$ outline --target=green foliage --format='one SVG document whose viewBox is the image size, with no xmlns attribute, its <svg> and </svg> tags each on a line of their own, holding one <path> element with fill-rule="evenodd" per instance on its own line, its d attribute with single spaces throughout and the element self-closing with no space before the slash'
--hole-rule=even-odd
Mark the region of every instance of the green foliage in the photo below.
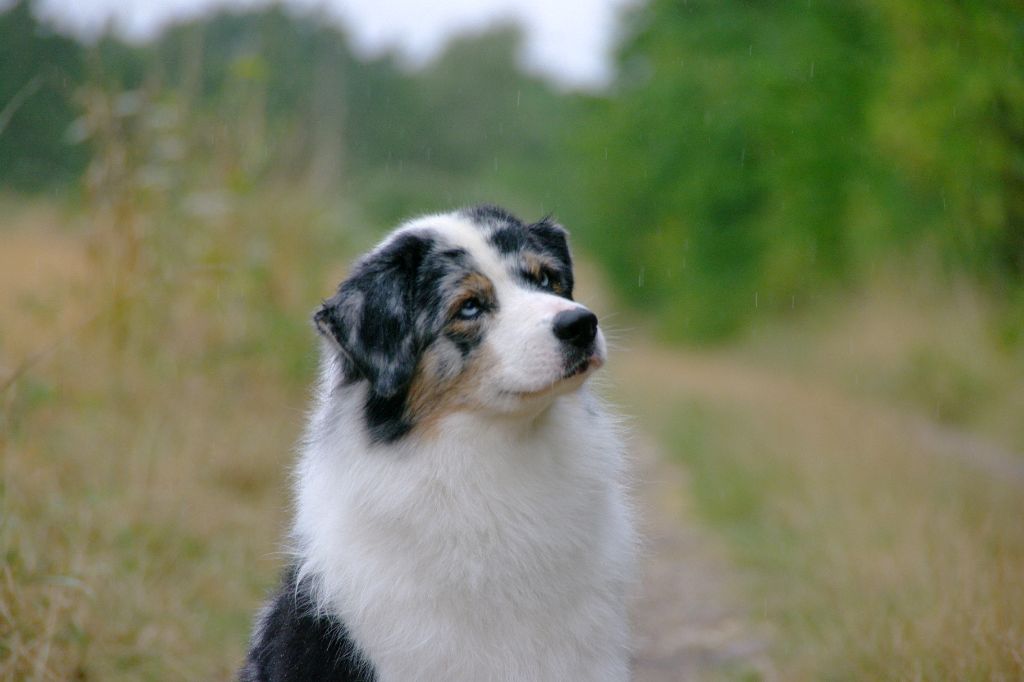
<svg viewBox="0 0 1024 682">
<path fill-rule="evenodd" d="M 401 68 L 392 54 L 366 60 L 355 57 L 344 33 L 320 17 L 296 15 L 275 6 L 259 11 L 220 14 L 169 29 L 149 51 L 150 71 L 161 74 L 163 86 L 179 91 L 213 117 L 234 111 L 261 122 L 256 128 L 265 149 L 263 167 L 290 177 L 307 175 L 318 188 L 334 192 L 339 186 L 361 196 L 376 221 L 386 225 L 415 213 L 485 200 L 537 205 L 556 200 L 553 181 L 559 171 L 561 136 L 573 111 L 575 98 L 561 95 L 541 79 L 524 74 L 516 64 L 522 38 L 518 27 L 499 26 L 484 33 L 456 39 L 437 60 L 416 73 Z"/>
<path fill-rule="evenodd" d="M 454 205 L 484 201 L 505 202 L 535 214 L 558 207 L 565 193 L 564 175 L 571 161 L 562 153 L 564 132 L 576 118 L 577 98 L 559 93 L 541 79 L 523 73 L 516 64 L 522 38 L 519 28 L 501 25 L 484 33 L 456 38 L 439 58 L 418 73 L 376 88 L 377 100 L 364 102 L 365 113 L 351 117 L 349 150 L 358 162 L 358 172 L 371 181 L 369 197 L 383 220 L 391 222 L 425 210 L 444 210 Z"/>
<path fill-rule="evenodd" d="M 618 60 L 620 71 L 613 93 L 594 107 L 578 146 L 587 159 L 586 198 L 593 207 L 590 240 L 633 304 L 658 311 L 670 336 L 702 340 L 721 339 L 743 328 L 758 309 L 785 310 L 817 297 L 822 289 L 848 283 L 877 258 L 928 242 L 953 267 L 1018 287 L 1024 254 L 1024 9 L 1019 3 L 897 1 L 742 3 L 652 1 L 630 13 Z"/>
<path fill-rule="evenodd" d="M 891 35 L 891 61 L 884 88 L 875 107 L 873 129 L 885 161 L 898 168 L 902 185 L 916 199 L 912 205 L 917 217 L 911 221 L 919 238 L 934 237 L 953 268 L 963 267 L 1003 284 L 1015 281 L 1018 287 L 1024 274 L 1024 5 L 1009 0 L 981 2 L 933 3 L 922 0 L 904 0 L 897 3 L 878 3 Z"/>
<path fill-rule="evenodd" d="M 71 145 L 68 138 L 69 129 L 76 116 L 71 96 L 84 71 L 81 48 L 72 40 L 53 33 L 34 19 L 27 0 L 20 0 L 0 15 L 0 186 L 21 190 L 31 190 L 68 183 L 80 173 L 87 159 L 86 150 Z"/>
<path fill-rule="evenodd" d="M 669 332 L 696 339 L 714 339 L 734 333 L 758 306 L 782 308 L 815 292 L 821 285 L 847 276 L 850 256 L 842 217 L 847 209 L 850 184 L 864 166 L 860 151 L 865 137 L 865 104 L 873 89 L 876 64 L 872 20 L 858 3 L 677 3 L 653 2 L 629 16 L 631 31 L 620 52 L 621 72 L 614 95 L 594 112 L 584 143 L 594 162 L 587 195 L 599 207 L 593 225 L 602 254 L 635 304 L 662 311 Z"/>
<path fill-rule="evenodd" d="M 520 68 L 521 30 L 510 24 L 454 39 L 439 58 L 416 71 L 403 67 L 392 54 L 369 58 L 356 55 L 345 32 L 319 14 L 293 12 L 276 5 L 245 11 L 225 11 L 170 27 L 147 45 L 127 45 L 109 34 L 88 48 L 41 26 L 24 0 L 0 15 L 0 180 L 17 189 L 53 188 L 78 177 L 91 150 L 67 142 L 84 138 L 80 112 L 97 88 L 131 101 L 172 102 L 185 114 L 179 141 L 189 155 L 233 159 L 231 167 L 201 166 L 241 190 L 273 182 L 304 183 L 321 195 L 358 197 L 371 224 L 381 227 L 416 213 L 481 201 L 503 202 L 528 215 L 554 211 L 602 262 L 631 306 L 655 312 L 667 336 L 712 342 L 739 334 L 756 315 L 802 308 L 838 288 L 854 285 L 876 264 L 925 248 L 940 256 L 950 273 L 969 272 L 1006 303 L 1005 339 L 1016 338 L 1024 273 L 1024 6 L 1009 0 L 934 3 L 923 0 L 786 1 L 774 3 L 650 0 L 625 14 L 616 81 L 608 91 L 587 96 L 562 92 Z"/>
</svg>

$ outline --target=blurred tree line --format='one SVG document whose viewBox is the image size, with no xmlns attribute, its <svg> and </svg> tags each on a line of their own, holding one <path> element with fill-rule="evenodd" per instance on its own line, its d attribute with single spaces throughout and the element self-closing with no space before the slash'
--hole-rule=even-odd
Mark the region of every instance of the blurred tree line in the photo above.
<svg viewBox="0 0 1024 682">
<path fill-rule="evenodd" d="M 524 213 L 553 210 L 606 267 L 621 293 L 635 306 L 655 312 L 670 337 L 711 341 L 735 335 L 758 313 L 804 308 L 824 292 L 855 283 L 880 261 L 902 258 L 923 249 L 939 256 L 948 273 L 968 273 L 1019 314 L 1024 308 L 1024 6 L 1015 0 L 853 0 L 844 3 L 804 0 L 771 3 L 651 0 L 624 14 L 614 82 L 602 93 L 567 93 L 522 70 L 516 62 L 522 36 L 513 25 L 455 39 L 435 61 L 413 71 L 392 56 L 357 57 L 343 29 L 318 17 L 276 7 L 220 13 L 169 28 L 147 45 L 129 45 L 108 34 L 88 46 L 55 33 L 35 19 L 26 0 L 0 13 L 0 185 L 24 192 L 74 186 L 90 158 L 92 141 L 81 133 L 82 98 L 89 88 L 146 93 L 150 101 L 172 100 L 187 113 L 194 153 L 234 144 L 231 168 L 222 170 L 242 186 L 295 181 L 357 201 L 380 226 L 414 213 L 483 200 L 504 202 Z"/>
<path fill-rule="evenodd" d="M 781 311 L 810 303 L 822 289 L 853 282 L 880 259 L 905 256 L 924 245 L 941 256 L 948 272 L 970 272 L 1002 299 L 1019 298 L 1024 276 L 1024 4 L 1010 0 L 853 0 L 849 2 L 802 0 L 769 3 L 653 0 L 627 15 L 614 89 L 595 106 L 578 149 L 596 171 L 588 179 L 598 250 L 636 304 L 662 311 L 671 333 L 697 339 L 716 339 L 739 331 L 758 307 Z M 616 236 L 620 225 L 630 225 L 630 239 Z"/>
<path fill-rule="evenodd" d="M 545 176 L 545 163 L 556 159 L 569 112 L 579 107 L 573 97 L 564 97 L 543 79 L 523 73 L 517 63 L 522 34 L 516 25 L 500 25 L 482 34 L 455 38 L 437 60 L 418 71 L 402 66 L 394 55 L 357 58 L 343 29 L 315 14 L 303 14 L 275 5 L 249 11 L 225 11 L 170 27 L 146 45 L 128 44 L 109 32 L 88 46 L 56 33 L 34 17 L 29 0 L 20 0 L 0 15 L 0 107 L 10 109 L 10 126 L 0 137 L 0 184 L 17 190 L 34 191 L 69 185 L 82 171 L 91 153 L 78 125 L 84 89 L 99 88 L 112 93 L 139 93 L 148 101 L 170 101 L 189 112 L 191 136 L 205 137 L 205 147 L 227 144 L 240 145 L 240 182 L 309 181 L 322 190 L 339 191 L 368 204 L 373 216 L 385 223 L 494 189 L 510 200 L 530 201 L 557 192 Z"/>
</svg>

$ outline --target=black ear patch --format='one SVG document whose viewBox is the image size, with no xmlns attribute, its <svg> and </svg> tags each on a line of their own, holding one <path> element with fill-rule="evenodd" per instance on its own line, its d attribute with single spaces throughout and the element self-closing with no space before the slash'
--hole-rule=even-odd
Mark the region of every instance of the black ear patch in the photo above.
<svg viewBox="0 0 1024 682">
<path fill-rule="evenodd" d="M 574 282 L 571 253 L 568 244 L 568 232 L 559 224 L 546 217 L 535 223 L 525 226 L 532 248 L 541 253 L 552 257 L 559 265 L 559 274 L 564 284 L 567 298 L 572 299 Z"/>
<path fill-rule="evenodd" d="M 346 378 L 350 380 L 365 379 L 369 384 L 366 413 L 371 435 L 375 440 L 392 441 L 403 435 L 412 427 L 404 417 L 406 394 L 413 378 L 419 354 L 426 340 L 416 324 L 417 294 L 421 267 L 434 242 L 428 235 L 418 233 L 400 235 L 360 262 L 352 274 L 340 285 L 336 294 L 324 302 L 313 318 L 319 332 L 334 342 L 340 350 Z"/>
<path fill-rule="evenodd" d="M 463 214 L 487 232 L 487 240 L 500 254 L 509 255 L 531 251 L 544 256 L 552 262 L 557 264 L 558 276 L 562 284 L 560 294 L 571 300 L 574 284 L 571 255 L 568 243 L 568 232 L 560 225 L 547 216 L 532 224 L 526 224 L 503 208 L 489 204 L 485 204 L 464 209 Z"/>
</svg>

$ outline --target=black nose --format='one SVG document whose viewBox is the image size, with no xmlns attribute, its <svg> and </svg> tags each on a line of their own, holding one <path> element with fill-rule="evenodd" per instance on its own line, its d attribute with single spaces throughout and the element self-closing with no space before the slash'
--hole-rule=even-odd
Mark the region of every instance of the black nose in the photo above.
<svg viewBox="0 0 1024 682">
<path fill-rule="evenodd" d="M 553 331 L 556 337 L 563 341 L 579 348 L 586 348 L 592 344 L 596 336 L 598 324 L 598 320 L 595 314 L 585 308 L 580 307 L 574 309 L 561 312 L 555 316 L 553 324 Z"/>
</svg>

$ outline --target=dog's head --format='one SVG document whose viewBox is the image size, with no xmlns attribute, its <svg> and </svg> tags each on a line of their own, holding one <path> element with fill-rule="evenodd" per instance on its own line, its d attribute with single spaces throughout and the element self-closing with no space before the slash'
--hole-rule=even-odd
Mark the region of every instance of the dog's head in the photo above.
<svg viewBox="0 0 1024 682">
<path fill-rule="evenodd" d="M 459 410 L 514 414 L 579 388 L 591 371 L 605 362 L 605 343 L 595 315 L 572 299 L 574 280 L 566 230 L 548 219 L 527 225 L 498 207 L 483 206 L 448 214 L 423 217 L 403 225 L 364 258 L 314 316 L 315 325 L 339 359 L 346 383 L 367 382 L 365 417 L 371 439 L 381 442 L 395 441 L 415 427 Z"/>
</svg>

